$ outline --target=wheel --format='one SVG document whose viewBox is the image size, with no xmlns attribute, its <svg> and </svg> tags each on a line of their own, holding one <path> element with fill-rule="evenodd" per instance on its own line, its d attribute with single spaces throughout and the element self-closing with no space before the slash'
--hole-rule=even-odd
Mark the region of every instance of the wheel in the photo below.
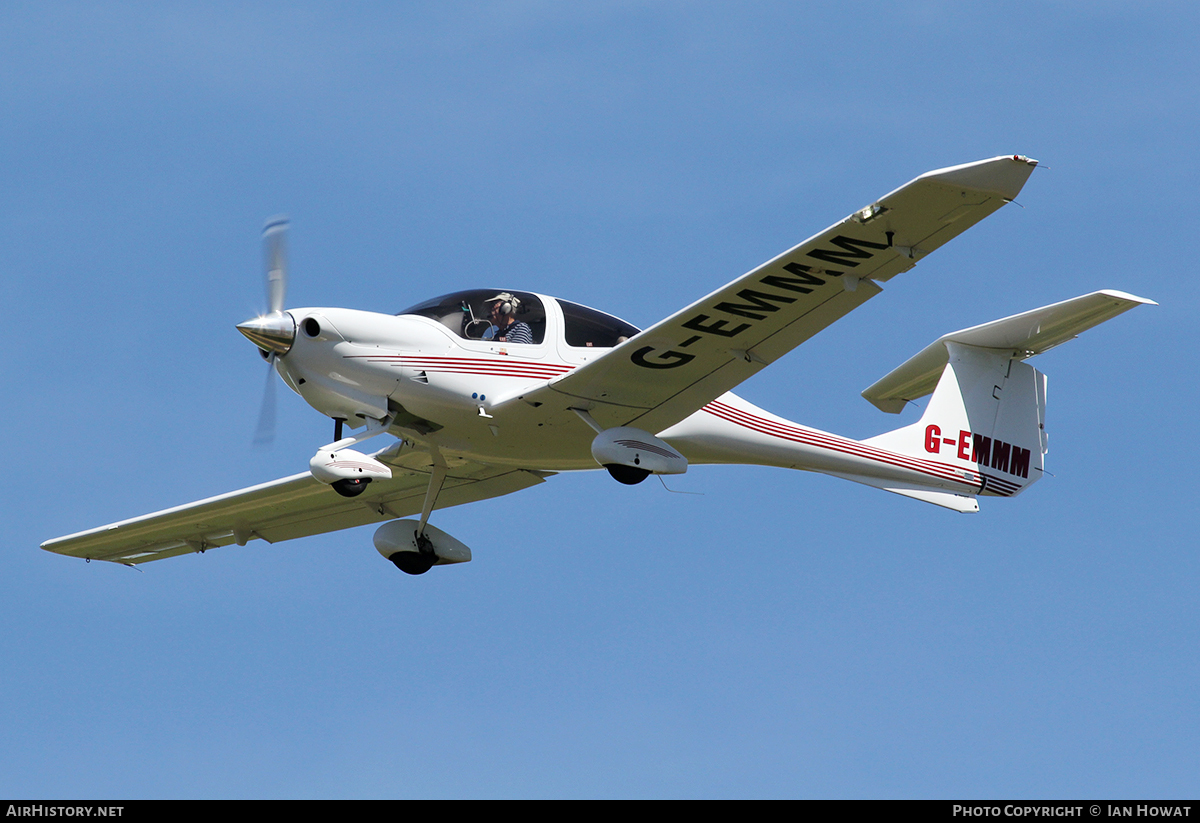
<svg viewBox="0 0 1200 823">
<path fill-rule="evenodd" d="M 331 484 L 332 488 L 341 496 L 349 498 L 355 497 L 362 493 L 371 481 L 371 478 L 340 479 Z"/>
<path fill-rule="evenodd" d="M 428 554 L 416 552 L 397 552 L 388 558 L 399 570 L 411 575 L 420 575 L 428 571 L 437 560 L 437 556 L 432 553 Z"/>
<path fill-rule="evenodd" d="M 605 467 L 613 478 L 619 482 L 626 485 L 635 485 L 643 481 L 650 473 L 648 470 L 619 464 L 606 464 Z"/>
</svg>

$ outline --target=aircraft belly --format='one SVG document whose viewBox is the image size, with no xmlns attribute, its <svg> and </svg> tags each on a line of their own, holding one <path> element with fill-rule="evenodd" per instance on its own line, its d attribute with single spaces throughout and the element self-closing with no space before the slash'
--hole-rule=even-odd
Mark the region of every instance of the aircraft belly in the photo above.
<svg viewBox="0 0 1200 823">
<path fill-rule="evenodd" d="M 852 475 L 880 479 L 911 486 L 944 489 L 964 494 L 977 493 L 980 485 L 978 474 L 934 461 L 917 459 L 794 423 L 771 414 L 728 393 L 684 421 L 660 433 L 660 437 L 682 453 L 692 464 L 740 464 L 763 465 L 842 475 Z"/>
<path fill-rule="evenodd" d="M 488 416 L 480 415 L 480 404 L 465 407 L 457 396 L 423 386 L 423 391 L 392 395 L 394 400 L 402 396 L 404 409 L 414 415 L 435 422 L 439 428 L 433 431 L 406 430 L 403 426 L 393 425 L 393 434 L 436 445 L 443 453 L 482 463 L 545 471 L 565 471 L 599 469 L 589 449 L 596 434 L 567 408 L 552 412 L 545 408 L 537 409 L 522 403 L 507 405 L 502 409 L 482 408 Z"/>
</svg>

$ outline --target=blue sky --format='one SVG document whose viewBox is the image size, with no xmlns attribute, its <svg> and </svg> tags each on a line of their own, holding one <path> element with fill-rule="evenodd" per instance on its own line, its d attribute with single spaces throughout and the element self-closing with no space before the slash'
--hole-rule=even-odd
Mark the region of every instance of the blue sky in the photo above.
<svg viewBox="0 0 1200 823">
<path fill-rule="evenodd" d="M 0 275 L 6 296 L 0 360 L 11 463 L 3 478 L 0 797 L 726 797 L 1192 797 L 1200 769 L 1200 571 L 1195 542 L 1196 284 L 1188 244 L 1195 233 L 1197 10 L 1187 3 L 659 4 L 6 4 L 0 13 Z M 1032 361 L 1049 376 L 1050 476 L 1017 500 L 989 500 L 971 517 L 821 476 L 759 468 L 696 468 L 673 485 L 698 495 L 668 495 L 657 482 L 622 488 L 600 472 L 563 476 L 521 494 L 436 514 L 436 524 L 473 547 L 475 561 L 410 579 L 378 557 L 368 528 L 270 546 L 259 543 L 127 569 L 41 553 L 41 540 L 301 471 L 330 425 L 282 389 L 277 442 L 267 452 L 250 448 L 264 379 L 261 360 L 233 326 L 263 308 L 258 230 L 269 214 L 292 215 L 290 303 L 392 311 L 452 289 L 496 286 L 552 293 L 649 325 L 926 170 L 1009 152 L 1042 160 L 1019 200 L 887 284 L 885 293 L 741 387 L 747 400 L 808 425 L 863 438 L 917 418 L 883 416 L 857 393 L 942 333 L 1095 290 L 1114 287 L 1156 300 Z"/>
</svg>

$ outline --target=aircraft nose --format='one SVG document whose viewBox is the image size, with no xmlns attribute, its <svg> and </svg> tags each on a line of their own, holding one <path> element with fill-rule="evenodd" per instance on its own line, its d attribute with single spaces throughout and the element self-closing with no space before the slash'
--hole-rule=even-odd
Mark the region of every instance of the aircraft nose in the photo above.
<svg viewBox="0 0 1200 823">
<path fill-rule="evenodd" d="M 251 319 L 237 325 L 237 329 L 260 349 L 281 356 L 287 353 L 293 345 L 296 331 L 294 318 L 287 312 L 273 312 L 270 314 Z"/>
</svg>

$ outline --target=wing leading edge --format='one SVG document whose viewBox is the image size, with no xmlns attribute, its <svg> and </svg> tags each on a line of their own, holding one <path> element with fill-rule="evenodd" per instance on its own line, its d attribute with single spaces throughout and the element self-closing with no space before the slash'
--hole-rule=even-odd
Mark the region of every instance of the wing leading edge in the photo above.
<svg viewBox="0 0 1200 823">
<path fill-rule="evenodd" d="M 602 427 L 633 426 L 655 433 L 676 424 L 882 291 L 877 283 L 890 279 L 1016 197 L 1037 163 L 1022 156 L 1005 156 L 928 172 L 630 339 L 603 356 L 555 380 L 524 400 L 587 408 Z"/>
</svg>

